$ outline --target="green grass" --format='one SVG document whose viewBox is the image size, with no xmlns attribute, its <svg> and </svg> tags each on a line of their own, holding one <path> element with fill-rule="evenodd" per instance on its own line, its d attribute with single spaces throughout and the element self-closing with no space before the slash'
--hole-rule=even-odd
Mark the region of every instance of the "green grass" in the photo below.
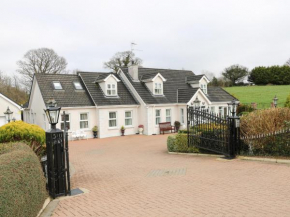
<svg viewBox="0 0 290 217">
<path fill-rule="evenodd" d="M 278 105 L 279 107 L 283 107 L 287 97 L 290 93 L 290 85 L 281 85 L 273 86 L 275 85 L 267 86 L 248 86 L 230 87 L 224 88 L 225 90 L 240 100 L 241 103 L 245 104 L 249 104 L 253 102 L 257 103 L 259 108 L 260 107 L 270 107 L 271 102 L 272 102 L 275 95 L 276 95 L 279 100 L 278 101 Z"/>
</svg>

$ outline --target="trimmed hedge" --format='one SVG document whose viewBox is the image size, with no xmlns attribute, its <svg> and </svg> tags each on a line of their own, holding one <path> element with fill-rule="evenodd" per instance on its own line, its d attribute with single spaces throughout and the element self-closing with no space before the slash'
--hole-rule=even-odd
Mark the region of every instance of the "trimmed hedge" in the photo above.
<svg viewBox="0 0 290 217">
<path fill-rule="evenodd" d="M 179 134 L 172 136 L 168 136 L 167 142 L 167 146 L 168 152 L 174 152 L 191 153 L 199 153 L 199 152 L 198 148 L 194 147 L 188 147 L 187 140 L 187 134 L 183 134 L 179 133 Z"/>
<path fill-rule="evenodd" d="M 1 127 L 0 128 L 0 143 L 14 142 L 18 142 L 21 141 L 27 143 L 39 157 L 43 156 L 44 155 L 46 150 L 45 141 L 45 131 L 40 127 L 36 125 L 30 124 L 21 121 L 17 121 L 15 122 L 11 122 Z"/>
<path fill-rule="evenodd" d="M 11 144 L 0 144 L 0 217 L 32 217 L 36 216 L 42 207 L 44 202 L 47 197 L 46 187 L 46 183 L 40 163 L 38 158 L 32 150 L 24 143 L 17 143 Z"/>
</svg>

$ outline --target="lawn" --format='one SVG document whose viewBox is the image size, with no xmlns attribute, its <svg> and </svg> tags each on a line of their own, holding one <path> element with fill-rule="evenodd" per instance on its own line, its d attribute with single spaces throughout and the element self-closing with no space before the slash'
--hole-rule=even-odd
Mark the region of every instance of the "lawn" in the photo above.
<svg viewBox="0 0 290 217">
<path fill-rule="evenodd" d="M 279 100 L 278 101 L 278 105 L 279 107 L 283 107 L 287 97 L 290 93 L 290 85 L 270 85 L 268 86 L 248 86 L 230 87 L 224 88 L 226 91 L 233 95 L 240 100 L 241 103 L 245 104 L 249 104 L 253 102 L 256 102 L 260 108 L 265 108 L 270 107 L 271 102 L 272 102 L 275 95 L 276 95 Z"/>
</svg>

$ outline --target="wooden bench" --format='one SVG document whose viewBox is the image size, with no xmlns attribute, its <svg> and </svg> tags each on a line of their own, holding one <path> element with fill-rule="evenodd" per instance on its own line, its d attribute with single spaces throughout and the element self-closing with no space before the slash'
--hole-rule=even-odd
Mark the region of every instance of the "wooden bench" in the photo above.
<svg viewBox="0 0 290 217">
<path fill-rule="evenodd" d="M 161 134 L 163 130 L 163 135 L 164 133 L 164 131 L 171 131 L 171 133 L 174 133 L 175 131 L 175 127 L 170 124 L 172 123 L 168 122 L 162 122 L 164 123 L 159 123 L 160 133 Z"/>
</svg>

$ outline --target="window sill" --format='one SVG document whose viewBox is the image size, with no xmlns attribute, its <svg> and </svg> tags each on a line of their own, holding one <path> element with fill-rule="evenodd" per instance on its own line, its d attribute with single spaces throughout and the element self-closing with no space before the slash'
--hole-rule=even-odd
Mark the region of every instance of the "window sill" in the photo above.
<svg viewBox="0 0 290 217">
<path fill-rule="evenodd" d="M 110 127 L 107 129 L 112 130 L 116 130 L 120 128 L 116 127 Z"/>
</svg>

